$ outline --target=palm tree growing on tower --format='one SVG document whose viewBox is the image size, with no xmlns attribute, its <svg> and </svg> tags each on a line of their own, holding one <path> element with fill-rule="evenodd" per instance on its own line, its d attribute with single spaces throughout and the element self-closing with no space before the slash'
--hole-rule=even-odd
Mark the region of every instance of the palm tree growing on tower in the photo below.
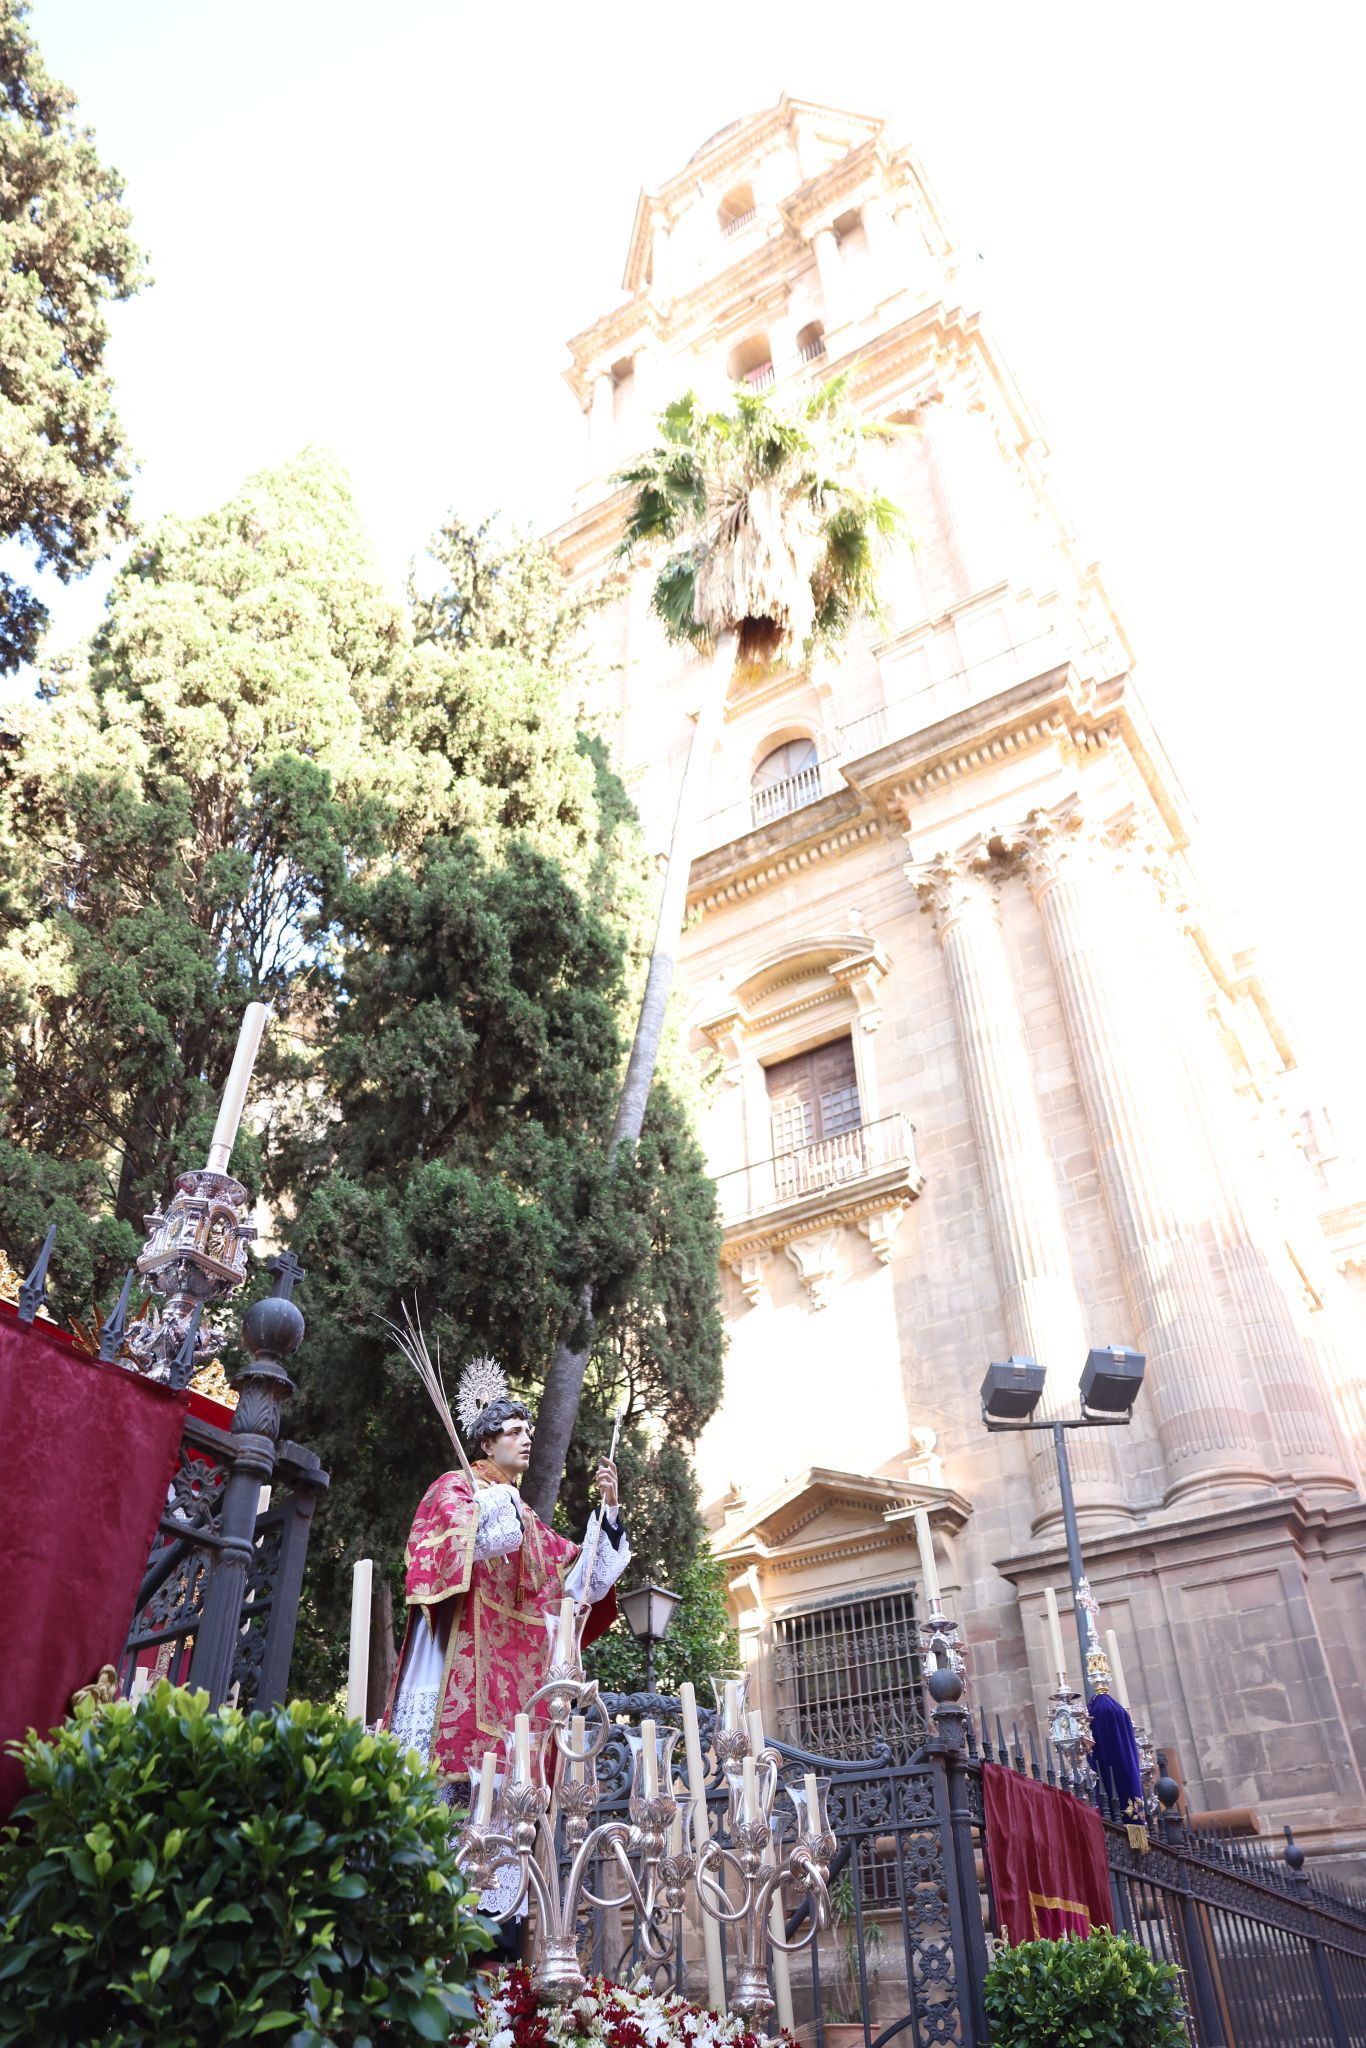
<svg viewBox="0 0 1366 2048">
<path fill-rule="evenodd" d="M 614 480 L 635 493 L 617 555 L 629 561 L 639 548 L 662 546 L 668 551 L 655 579 L 651 603 L 671 643 L 691 645 L 702 656 L 692 738 L 679 789 L 654 941 L 634 1037 L 609 1142 L 610 1155 L 640 1136 L 660 1046 L 681 932 L 698 819 L 698 800 L 736 670 L 774 669 L 838 647 L 857 618 L 878 616 L 881 558 L 905 529 L 900 510 L 869 482 L 861 460 L 869 442 L 890 440 L 897 429 L 855 417 L 845 376 L 835 377 L 789 405 L 741 387 L 730 409 L 707 410 L 691 390 L 666 408 L 658 420 L 659 440 Z M 545 1383 L 524 1494 L 544 1519 L 553 1509 L 574 1427 L 591 1343 L 592 1293 L 589 1287 L 580 1302 L 582 1343 L 560 1342 Z"/>
</svg>

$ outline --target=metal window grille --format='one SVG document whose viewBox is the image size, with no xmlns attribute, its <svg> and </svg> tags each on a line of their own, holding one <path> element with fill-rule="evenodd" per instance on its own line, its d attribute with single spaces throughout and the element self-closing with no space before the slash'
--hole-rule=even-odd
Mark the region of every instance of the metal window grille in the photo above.
<svg viewBox="0 0 1366 2048">
<path fill-rule="evenodd" d="M 828 1757 L 853 1760 L 868 1755 L 879 1742 L 887 1742 L 897 1763 L 906 1762 L 927 1736 L 921 1684 L 921 1668 L 912 1586 L 903 1586 L 779 1618 L 775 1624 L 774 1673 L 782 1740 Z"/>
</svg>

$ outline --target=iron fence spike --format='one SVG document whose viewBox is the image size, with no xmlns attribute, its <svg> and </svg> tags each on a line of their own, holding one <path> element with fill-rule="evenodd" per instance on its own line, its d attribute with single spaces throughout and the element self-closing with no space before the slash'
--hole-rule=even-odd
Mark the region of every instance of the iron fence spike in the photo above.
<svg viewBox="0 0 1366 2048">
<path fill-rule="evenodd" d="M 57 1233 L 57 1226 L 54 1222 L 49 1228 L 34 1266 L 20 1286 L 18 1304 L 18 1315 L 21 1322 L 32 1324 L 47 1298 L 47 1273 Z"/>
<path fill-rule="evenodd" d="M 137 1272 L 136 1267 L 130 1267 L 127 1272 L 114 1311 L 101 1327 L 98 1351 L 98 1358 L 104 1362 L 115 1362 L 122 1346 L 126 1328 L 127 1312 Z"/>
</svg>

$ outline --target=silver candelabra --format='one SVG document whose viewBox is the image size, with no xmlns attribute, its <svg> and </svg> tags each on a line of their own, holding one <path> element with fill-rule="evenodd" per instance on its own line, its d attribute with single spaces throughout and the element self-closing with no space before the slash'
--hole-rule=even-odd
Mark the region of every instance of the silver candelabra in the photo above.
<svg viewBox="0 0 1366 2048">
<path fill-rule="evenodd" d="M 473 1885 L 486 1894 L 507 1874 L 509 1898 L 493 1916 L 506 1921 L 529 1906 L 533 1917 L 532 1987 L 541 2004 L 568 2005 L 585 1987 L 575 1933 L 579 1908 L 634 1909 L 639 1944 L 651 1964 L 663 1964 L 681 1953 L 683 1912 L 690 1888 L 706 1914 L 735 1929 L 738 1960 L 731 2010 L 761 2025 L 775 2009 L 767 1969 L 767 1944 L 789 1953 L 805 1947 L 830 1923 L 829 1867 L 837 1845 L 827 1817 L 828 1783 L 807 1772 L 799 1783 L 779 1787 L 780 1754 L 764 1745 L 758 1719 L 745 1716 L 745 1680 L 737 1675 L 715 1681 L 718 1709 L 712 1742 L 728 1791 L 729 1845 L 707 1836 L 693 1849 L 693 1808 L 706 1789 L 695 1784 L 681 1797 L 671 1780 L 677 1732 L 646 1720 L 627 1734 L 633 1754 L 628 1819 L 593 1822 L 598 1796 L 594 1766 L 608 1736 L 608 1720 L 595 1683 L 582 1675 L 581 1635 L 586 1612 L 567 1601 L 547 1621 L 549 1645 L 546 1677 L 501 1739 L 502 1758 L 492 1749 L 470 1764 L 470 1816 L 458 1834 L 457 1859 Z M 811 1924 L 799 1940 L 788 1942 L 772 1922 L 783 1884 L 791 1884 L 811 1900 Z M 796 1840 L 783 1851 L 773 1811 L 780 1788 L 792 1804 Z M 615 1893 L 592 1890 L 589 1874 L 604 1857 L 620 1883 Z M 559 1818 L 570 1861 L 561 1876 L 555 1840 Z"/>
</svg>

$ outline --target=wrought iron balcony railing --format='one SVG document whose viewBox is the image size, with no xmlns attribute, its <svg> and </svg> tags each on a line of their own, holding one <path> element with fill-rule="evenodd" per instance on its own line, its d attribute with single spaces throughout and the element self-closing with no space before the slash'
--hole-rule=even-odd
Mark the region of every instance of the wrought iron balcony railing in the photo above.
<svg viewBox="0 0 1366 2048">
<path fill-rule="evenodd" d="M 819 336 L 800 346 L 800 358 L 803 363 L 808 363 L 822 359 L 826 354 L 826 345 L 823 337 Z"/>
<path fill-rule="evenodd" d="M 820 762 L 813 762 L 793 775 L 765 784 L 752 792 L 750 803 L 752 825 L 757 828 L 772 820 L 818 800 L 823 793 Z"/>
<path fill-rule="evenodd" d="M 773 363 L 769 361 L 744 374 L 743 380 L 751 389 L 762 390 L 771 387 L 776 379 Z"/>
<path fill-rule="evenodd" d="M 841 1133 L 727 1172 L 715 1180 L 722 1223 L 729 1226 L 792 1201 L 854 1187 L 882 1172 L 903 1169 L 917 1179 L 913 1124 L 899 1112 Z"/>
</svg>

